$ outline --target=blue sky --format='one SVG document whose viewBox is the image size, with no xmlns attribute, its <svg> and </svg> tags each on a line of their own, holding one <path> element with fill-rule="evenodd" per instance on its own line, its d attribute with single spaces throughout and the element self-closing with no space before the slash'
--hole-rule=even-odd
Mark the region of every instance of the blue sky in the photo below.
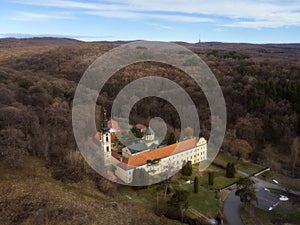
<svg viewBox="0 0 300 225">
<path fill-rule="evenodd" d="M 300 0 L 294 0 L 107 0 L 103 1 L 99 0 L 86 1 L 80 0 L 1 0 L 0 15 L 0 37 L 62 36 L 89 41 L 98 40 L 106 40 L 110 41 L 117 40 L 146 40 L 169 41 L 184 41 L 193 43 L 199 40 L 204 41 L 263 43 L 300 43 Z"/>
</svg>

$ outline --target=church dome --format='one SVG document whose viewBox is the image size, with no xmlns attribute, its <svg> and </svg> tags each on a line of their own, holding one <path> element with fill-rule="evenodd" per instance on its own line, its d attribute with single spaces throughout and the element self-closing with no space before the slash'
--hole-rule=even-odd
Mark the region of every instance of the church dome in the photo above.
<svg viewBox="0 0 300 225">
<path fill-rule="evenodd" d="M 149 127 L 145 130 L 144 135 L 154 135 L 154 132 L 151 127 Z"/>
</svg>

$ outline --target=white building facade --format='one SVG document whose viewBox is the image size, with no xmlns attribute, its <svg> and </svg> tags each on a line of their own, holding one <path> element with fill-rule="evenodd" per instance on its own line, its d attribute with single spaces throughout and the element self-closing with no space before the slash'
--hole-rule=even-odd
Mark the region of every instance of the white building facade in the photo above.
<svg viewBox="0 0 300 225">
<path fill-rule="evenodd" d="M 175 144 L 160 148 L 144 152 L 134 156 L 126 158 L 121 157 L 119 163 L 115 164 L 115 175 L 121 180 L 125 183 L 131 183 L 133 180 L 133 175 L 134 169 L 143 169 L 150 175 L 157 175 L 170 172 L 171 175 L 173 171 L 179 171 L 183 166 L 183 165 L 189 161 L 193 164 L 199 163 L 207 159 L 207 141 L 203 138 L 193 138 L 179 142 Z"/>
</svg>

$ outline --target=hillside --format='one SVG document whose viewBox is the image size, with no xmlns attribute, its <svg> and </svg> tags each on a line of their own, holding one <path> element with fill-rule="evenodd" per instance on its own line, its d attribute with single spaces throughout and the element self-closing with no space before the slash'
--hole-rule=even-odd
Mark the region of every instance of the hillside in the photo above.
<svg viewBox="0 0 300 225">
<path fill-rule="evenodd" d="M 73 224 L 89 223 L 103 221 L 103 225 L 109 219 L 119 220 L 129 224 L 150 224 L 145 222 L 151 217 L 155 224 L 165 224 L 164 219 L 153 216 L 151 212 L 144 212 L 150 217 L 144 217 L 143 209 L 138 208 L 141 213 L 131 217 L 123 209 L 138 211 L 135 205 L 128 205 L 124 202 L 110 205 L 105 202 L 115 202 L 114 198 L 105 195 L 118 196 L 117 187 L 93 173 L 84 162 L 76 147 L 72 132 L 71 115 L 72 100 L 77 83 L 86 69 L 98 57 L 121 43 L 88 43 L 67 39 L 43 38 L 35 39 L 0 39 L 0 116 L 1 140 L 0 145 L 1 179 L 1 208 L 8 209 L 0 213 L 1 221 L 31 222 L 36 220 L 36 211 L 41 213 L 40 219 L 56 224 L 57 220 L 64 220 L 63 216 L 55 220 L 54 215 L 62 214 L 74 218 Z M 269 44 L 265 45 L 218 43 L 201 43 L 197 44 L 179 43 L 198 54 L 208 65 L 216 76 L 222 88 L 226 103 L 228 119 L 226 135 L 221 151 L 243 159 L 253 161 L 294 178 L 300 178 L 299 138 L 300 134 L 300 44 Z M 182 86 L 189 94 L 197 106 L 201 123 L 202 134 L 208 139 L 210 128 L 210 112 L 202 92 L 188 76 L 177 69 L 159 63 L 141 63 L 129 66 L 116 73 L 105 86 L 96 108 L 99 113 L 101 105 L 111 106 L 114 98 L 123 86 L 135 79 L 154 74 L 171 79 Z M 169 124 L 169 131 L 178 131 L 180 124 L 179 118 L 172 107 L 164 101 L 148 98 L 135 105 L 130 118 L 132 123 L 147 123 L 153 115 L 163 117 Z M 98 125 L 100 121 L 100 112 L 97 116 Z M 103 219 L 103 214 L 111 216 Z M 85 191 L 86 184 L 90 191 Z M 39 209 L 32 209 L 33 205 Z M 102 192 L 97 191 L 94 185 Z"/>
<path fill-rule="evenodd" d="M 18 170 L 5 169 L 1 164 L 0 169 L 1 173 L 0 182 L 0 218 L 1 224 L 103 224 L 162 224 L 160 225 L 177 223 L 162 217 L 157 217 L 151 210 L 146 209 L 135 203 L 129 202 L 125 196 L 117 195 L 113 198 L 106 195 L 98 191 L 94 182 L 87 178 L 78 183 L 62 183 L 52 178 L 50 172 L 46 169 L 43 161 L 33 157 L 29 157 L 24 163 L 23 168 Z M 134 216 L 127 212 L 134 212 Z"/>
</svg>

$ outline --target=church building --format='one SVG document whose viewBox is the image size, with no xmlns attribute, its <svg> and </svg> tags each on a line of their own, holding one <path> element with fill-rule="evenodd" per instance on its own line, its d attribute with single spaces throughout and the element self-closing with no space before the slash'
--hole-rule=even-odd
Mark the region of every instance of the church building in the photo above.
<svg viewBox="0 0 300 225">
<path fill-rule="evenodd" d="M 185 163 L 189 161 L 193 164 L 195 164 L 207 159 L 207 141 L 203 138 L 194 137 L 166 146 L 160 147 L 158 140 L 155 140 L 155 135 L 153 131 L 150 127 L 144 130 L 144 136 L 139 143 L 123 148 L 121 154 L 111 149 L 111 134 L 110 129 L 107 125 L 108 120 L 106 119 L 106 115 L 105 114 L 100 130 L 102 131 L 97 133 L 95 138 L 99 145 L 98 151 L 101 151 L 104 161 L 104 166 L 112 168 L 116 177 L 125 183 L 130 184 L 133 180 L 133 174 L 135 169 L 143 169 L 150 175 L 158 175 L 171 170 L 176 171 L 180 170 Z"/>
</svg>

